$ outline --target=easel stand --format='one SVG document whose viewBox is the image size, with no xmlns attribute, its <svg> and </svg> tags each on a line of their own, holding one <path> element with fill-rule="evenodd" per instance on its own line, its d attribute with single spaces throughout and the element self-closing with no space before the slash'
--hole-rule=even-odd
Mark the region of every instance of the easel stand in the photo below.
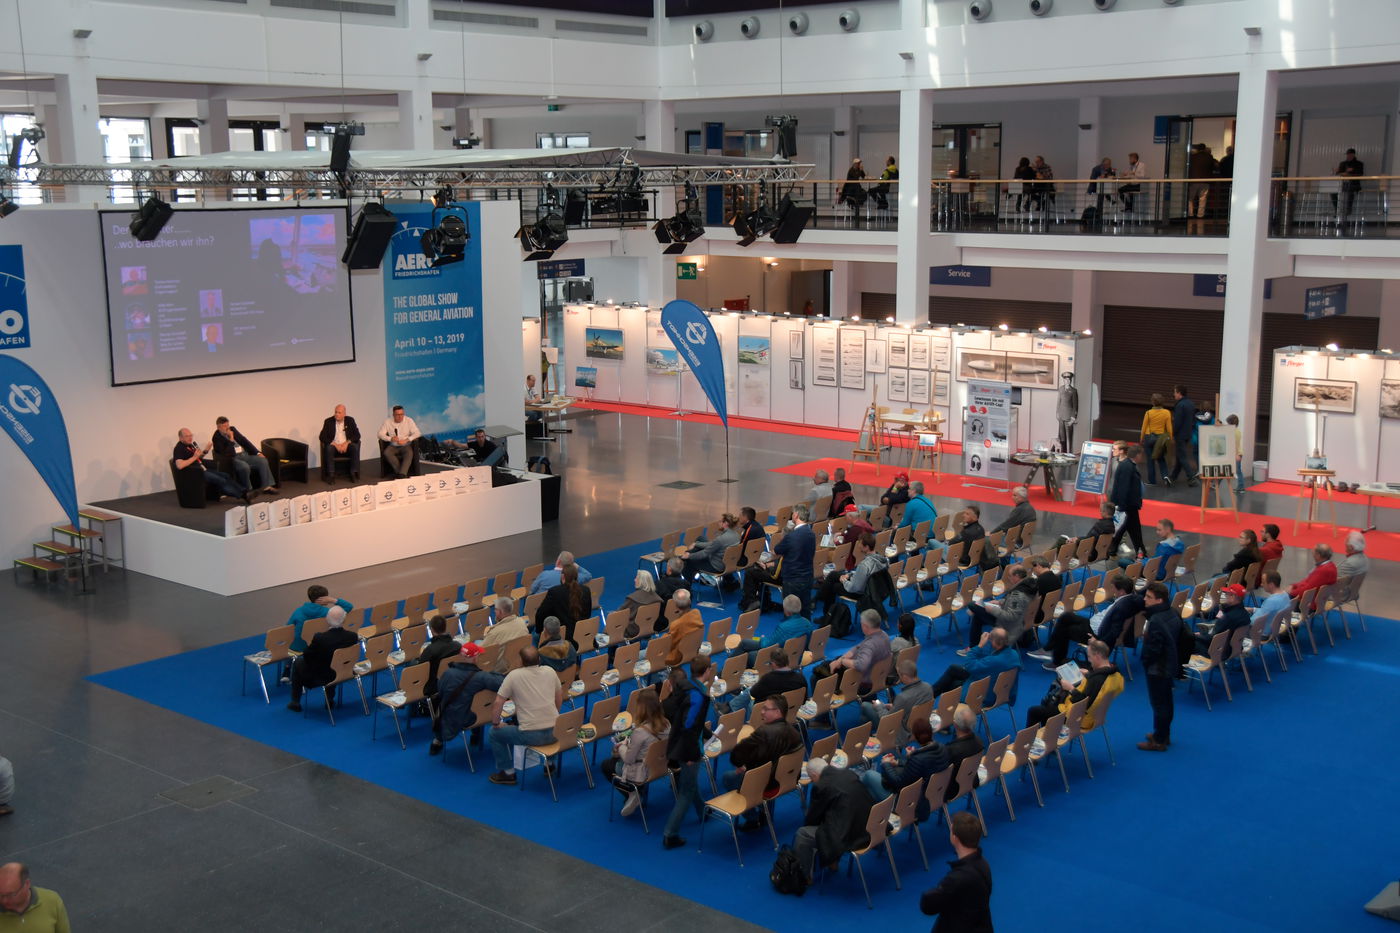
<svg viewBox="0 0 1400 933">
<path fill-rule="evenodd" d="M 1301 482 L 1309 486 L 1308 495 L 1299 497 L 1295 514 L 1294 534 L 1297 534 L 1305 500 L 1307 504 L 1307 525 L 1318 523 L 1317 516 L 1318 492 L 1319 488 L 1325 488 L 1329 510 L 1333 537 L 1337 532 L 1335 510 L 1335 502 L 1332 495 L 1332 479 L 1337 473 L 1332 470 L 1320 470 L 1301 469 L 1297 471 Z"/>
<path fill-rule="evenodd" d="M 1198 474 L 1197 478 L 1201 486 L 1201 501 L 1200 506 L 1201 522 L 1205 521 L 1208 507 L 1218 510 L 1226 510 L 1224 495 L 1228 492 L 1229 498 L 1229 509 L 1237 523 L 1239 519 L 1237 504 L 1234 489 L 1235 475 L 1210 477 Z M 1213 492 L 1215 499 L 1215 506 L 1210 506 L 1209 501 Z"/>
<path fill-rule="evenodd" d="M 851 465 L 853 469 L 857 459 L 872 460 L 876 463 L 876 475 L 880 475 L 881 461 L 880 439 L 881 431 L 878 408 L 875 401 L 875 393 L 873 390 L 872 399 L 862 418 L 862 425 L 858 440 L 851 454 Z"/>
</svg>

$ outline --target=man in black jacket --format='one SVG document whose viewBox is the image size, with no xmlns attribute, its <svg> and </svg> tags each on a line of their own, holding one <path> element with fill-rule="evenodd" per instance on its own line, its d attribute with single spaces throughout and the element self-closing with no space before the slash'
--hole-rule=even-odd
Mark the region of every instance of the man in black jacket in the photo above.
<svg viewBox="0 0 1400 933">
<path fill-rule="evenodd" d="M 670 671 L 672 691 L 661 707 L 672 727 L 666 753 L 675 778 L 675 802 L 663 831 L 663 849 L 674 849 L 685 845 L 685 839 L 679 836 L 678 831 L 687 809 L 693 807 L 698 818 L 704 819 L 704 806 L 698 785 L 699 764 L 703 757 L 703 745 L 710 702 L 709 687 L 716 673 L 706 656 L 699 656 L 689 663 L 689 677 L 678 666 Z"/>
<path fill-rule="evenodd" d="M 1052 690 L 1045 700 L 1029 709 L 1026 715 L 1026 725 L 1042 726 L 1061 709 L 1068 711 L 1066 699 L 1070 705 L 1086 698 L 1089 702 L 1085 712 L 1094 704 L 1105 683 L 1111 675 L 1119 673 L 1118 668 L 1110 661 L 1111 649 L 1104 642 L 1091 638 L 1088 644 L 1089 669 L 1077 686 L 1062 678 L 1057 682 L 1058 692 Z"/>
<path fill-rule="evenodd" d="M 947 749 L 943 744 L 934 740 L 932 727 L 926 718 L 919 718 L 909 726 L 915 747 L 901 763 L 894 751 L 886 752 L 875 766 L 864 773 L 862 779 L 873 796 L 881 799 L 888 794 L 897 794 L 905 787 L 943 771 L 951 762 Z M 921 796 L 917 815 L 920 820 L 927 818 L 929 811 L 926 796 Z"/>
<path fill-rule="evenodd" d="M 1181 640 L 1183 621 L 1168 602 L 1168 589 L 1164 583 L 1153 581 L 1147 586 L 1144 596 L 1147 621 L 1140 657 L 1146 676 L 1148 698 L 1153 712 L 1153 729 L 1137 747 L 1146 751 L 1166 751 L 1170 744 L 1170 729 L 1174 712 L 1173 683 L 1179 676 L 1183 659 L 1179 658 L 1177 647 Z"/>
<path fill-rule="evenodd" d="M 250 494 L 234 482 L 229 475 L 205 465 L 203 458 L 209 451 L 212 446 L 212 442 L 202 449 L 194 444 L 192 432 L 187 428 L 181 428 L 178 433 L 179 439 L 173 450 L 172 454 L 175 470 L 193 470 L 199 473 L 204 483 L 215 488 L 223 497 L 242 498 L 246 503 L 251 501 Z"/>
<path fill-rule="evenodd" d="M 480 669 L 479 662 L 486 652 L 481 646 L 468 641 L 462 646 L 458 655 L 439 672 L 437 701 L 438 715 L 433 724 L 434 737 L 429 749 L 430 756 L 440 754 L 444 743 L 469 729 L 473 729 L 472 744 L 480 747 L 486 722 L 479 722 L 471 710 L 475 695 L 482 691 L 496 692 L 504 681 L 504 675 Z"/>
<path fill-rule="evenodd" d="M 1115 443 L 1114 450 L 1117 458 L 1112 478 L 1112 483 L 1108 498 L 1126 517 L 1121 528 L 1117 532 L 1111 542 L 1112 553 L 1116 553 L 1125 534 L 1129 537 L 1138 556 L 1144 551 L 1144 546 L 1140 516 L 1143 501 L 1142 494 L 1142 481 L 1136 465 L 1141 452 L 1141 447 L 1120 441 Z"/>
<path fill-rule="evenodd" d="M 859 777 L 850 769 L 830 767 L 824 758 L 814 758 L 807 763 L 807 771 L 811 781 L 811 795 L 803 826 L 797 830 L 792 847 L 800 865 L 806 870 L 810 881 L 817 859 L 822 866 L 833 867 L 844 853 L 862 847 L 870 841 L 866 826 L 871 808 L 875 802 Z"/>
<path fill-rule="evenodd" d="M 1144 607 L 1143 598 L 1135 592 L 1133 581 L 1124 574 L 1114 574 L 1110 583 L 1112 603 L 1089 618 L 1074 612 L 1064 612 L 1056 622 L 1049 639 L 1052 660 L 1043 666 L 1047 670 L 1053 670 L 1065 662 L 1071 642 L 1086 644 L 1091 633 L 1111 647 L 1115 645 L 1123 629 Z"/>
<path fill-rule="evenodd" d="M 1251 613 L 1242 605 L 1246 594 L 1243 585 L 1234 584 L 1220 589 L 1220 606 L 1212 620 L 1197 622 L 1196 645 L 1196 654 L 1208 655 L 1210 643 L 1214 636 L 1222 632 L 1232 632 L 1237 629 L 1248 626 L 1252 623 Z M 1230 657 L 1228 644 L 1222 660 Z"/>
<path fill-rule="evenodd" d="M 926 915 L 938 915 L 932 930 L 936 933 L 993 933 L 990 903 L 992 880 L 990 868 L 980 849 L 981 827 L 977 818 L 969 812 L 960 811 L 950 819 L 950 841 L 959 859 L 950 863 L 950 870 L 935 888 L 925 892 L 920 899 L 920 910 Z"/>
<path fill-rule="evenodd" d="M 216 418 L 216 430 L 211 439 L 216 463 L 222 470 L 225 465 L 231 470 L 242 488 L 271 492 L 278 491 L 272 480 L 271 470 L 266 458 L 255 445 L 234 427 L 226 416 Z M 257 485 L 252 485 L 252 473 L 257 475 Z"/>
<path fill-rule="evenodd" d="M 1193 440 L 1196 429 L 1196 405 L 1189 396 L 1187 386 L 1178 383 L 1174 388 L 1175 401 L 1172 411 L 1172 429 L 1176 452 L 1176 464 L 1169 479 L 1174 481 L 1179 473 L 1184 471 L 1191 487 L 1199 484 L 1195 474 L 1195 460 Z"/>
<path fill-rule="evenodd" d="M 333 416 L 326 418 L 319 434 L 319 441 L 321 445 L 321 478 L 327 483 L 334 482 L 334 457 L 339 456 L 348 456 L 350 479 L 357 482 L 359 475 L 359 468 L 361 435 L 354 418 L 346 415 L 346 408 L 342 403 L 335 407 Z"/>
<path fill-rule="evenodd" d="M 961 542 L 965 545 L 960 563 L 965 567 L 969 566 L 974 542 L 986 536 L 985 530 L 980 523 L 980 506 L 970 503 L 963 508 L 963 524 L 958 535 L 948 546 Z M 985 546 L 978 569 L 983 571 L 999 566 L 999 559 L 994 550 L 991 554 L 986 553 Z"/>
<path fill-rule="evenodd" d="M 340 605 L 331 606 L 326 616 L 328 628 L 314 637 L 300 658 L 292 665 L 290 677 L 291 683 L 291 694 L 288 709 L 295 712 L 302 711 L 300 700 L 303 690 L 328 685 L 336 678 L 332 666 L 333 656 L 337 650 L 359 644 L 358 634 L 343 628 L 346 612 Z"/>
<path fill-rule="evenodd" d="M 427 621 L 432 636 L 429 642 L 423 647 L 418 659 L 418 663 L 426 662 L 430 665 L 428 679 L 424 688 L 424 697 L 431 697 L 436 694 L 443 661 L 459 654 L 459 646 L 453 637 L 447 633 L 447 618 L 440 614 L 435 614 Z"/>
</svg>

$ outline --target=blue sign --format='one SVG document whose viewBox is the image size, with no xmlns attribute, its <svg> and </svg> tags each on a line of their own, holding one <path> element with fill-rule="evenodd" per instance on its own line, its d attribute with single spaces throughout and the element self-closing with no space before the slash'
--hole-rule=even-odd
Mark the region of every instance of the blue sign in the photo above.
<svg viewBox="0 0 1400 933">
<path fill-rule="evenodd" d="M 1192 294 L 1197 297 L 1215 297 L 1222 298 L 1226 296 L 1227 279 L 1226 275 L 1194 274 Z"/>
<path fill-rule="evenodd" d="M 1082 444 L 1075 484 L 1076 490 L 1095 495 L 1101 495 L 1105 492 L 1112 454 L 1112 444 L 1089 441 Z"/>
<path fill-rule="evenodd" d="M 953 266 L 931 267 L 930 272 L 930 283 L 934 285 L 946 285 L 980 287 L 990 287 L 992 270 L 988 267 L 953 265 Z"/>
<path fill-rule="evenodd" d="M 581 258 L 564 260 L 548 261 L 541 261 L 537 263 L 538 279 L 554 279 L 574 277 L 580 277 L 585 275 L 585 260 Z"/>
<path fill-rule="evenodd" d="M 34 369 L 13 356 L 0 355 L 0 424 L 23 452 L 52 492 L 73 526 L 80 528 L 73 467 L 66 424 L 56 399 L 44 381 Z"/>
<path fill-rule="evenodd" d="M 481 214 L 478 202 L 464 203 L 470 234 L 463 260 L 433 268 L 422 254 L 420 237 L 433 223 L 431 203 L 401 202 L 388 205 L 398 219 L 400 228 L 390 240 L 390 264 L 384 278 L 386 377 L 389 405 L 402 405 L 424 434 L 446 439 L 464 439 L 471 430 L 485 423 L 482 319 Z"/>
<path fill-rule="evenodd" d="M 26 289 L 24 274 L 22 247 L 18 245 L 0 246 L 0 348 L 16 349 L 30 346 Z"/>
<path fill-rule="evenodd" d="M 1308 321 L 1347 314 L 1347 283 L 1330 285 L 1307 289 L 1305 296 L 1304 316 Z"/>
<path fill-rule="evenodd" d="M 1154 144 L 1166 144 L 1168 140 L 1171 124 L 1174 117 L 1170 115 L 1160 116 L 1154 116 L 1153 140 Z"/>
<path fill-rule="evenodd" d="M 686 300 L 672 300 L 664 306 L 661 318 L 662 327 L 690 368 L 723 423 L 727 427 L 727 404 L 724 363 L 717 335 L 711 322 L 698 306 Z"/>
</svg>

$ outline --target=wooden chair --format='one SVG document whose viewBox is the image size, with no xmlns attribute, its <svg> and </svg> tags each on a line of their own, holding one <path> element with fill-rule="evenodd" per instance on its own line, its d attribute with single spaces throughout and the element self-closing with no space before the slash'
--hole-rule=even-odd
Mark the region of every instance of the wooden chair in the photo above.
<svg viewBox="0 0 1400 933">
<path fill-rule="evenodd" d="M 898 736 L 903 723 L 904 715 L 902 711 L 897 710 L 883 714 L 874 732 L 874 740 L 879 743 L 879 753 L 867 757 L 873 760 L 878 759 L 878 755 L 888 752 L 896 752 L 898 748 Z"/>
<path fill-rule="evenodd" d="M 945 823 L 950 822 L 948 807 L 965 797 L 969 799 L 970 805 L 975 808 L 979 821 L 983 828 L 983 834 L 986 835 L 986 826 L 976 789 L 978 768 L 982 762 L 982 755 L 970 755 L 961 762 L 956 772 L 957 791 L 952 798 L 943 803 L 942 807 Z"/>
<path fill-rule="evenodd" d="M 1036 773 L 1029 759 L 1030 748 L 1039 730 L 1038 726 L 1031 725 L 1017 732 L 1009 750 L 1003 755 L 998 771 L 1003 795 L 1007 798 L 1008 811 L 1013 821 L 1015 817 L 1010 800 L 1009 789 L 1006 783 L 1006 776 L 1018 770 L 1029 771 L 1039 806 L 1043 808 L 1044 804 Z"/>
<path fill-rule="evenodd" d="M 1080 722 L 1079 743 L 1091 779 L 1093 775 L 1083 734 L 1097 730 L 1103 737 L 1112 767 L 1116 767 L 1116 761 L 1106 727 L 1106 719 L 1113 702 L 1123 690 L 1102 689 Z"/>
<path fill-rule="evenodd" d="M 873 909 L 873 904 L 860 858 L 878 847 L 884 848 L 897 890 L 901 887 L 900 881 L 889 841 L 889 819 L 893 811 L 895 797 L 891 795 L 873 806 L 866 824 L 869 840 L 866 845 L 849 853 L 858 871 L 867 901 L 868 909 Z"/>
<path fill-rule="evenodd" d="M 585 585 L 591 594 L 594 611 L 599 613 L 600 617 L 603 615 L 602 602 L 602 598 L 605 587 L 605 577 L 594 577 L 588 581 Z"/>
<path fill-rule="evenodd" d="M 703 851 L 703 845 L 705 826 L 711 813 L 724 817 L 728 821 L 740 867 L 743 866 L 741 849 L 737 832 L 738 819 L 745 813 L 762 805 L 764 792 L 773 771 L 772 763 L 765 764 L 745 771 L 739 790 L 720 794 L 705 801 L 701 824 L 701 831 L 697 851 Z"/>
<path fill-rule="evenodd" d="M 613 734 L 613 722 L 620 713 L 621 707 L 621 694 L 598 700 L 594 703 L 587 723 L 594 729 L 592 737 L 585 738 L 580 735 L 577 742 L 580 754 L 583 755 L 585 748 L 591 746 L 593 751 L 593 759 L 596 764 L 597 749 L 600 742 Z M 591 788 L 593 784 L 590 771 L 586 770 Z"/>
<path fill-rule="evenodd" d="M 1229 632 L 1221 632 L 1214 635 L 1210 643 L 1207 656 L 1193 655 L 1186 666 L 1188 695 L 1193 681 L 1201 684 L 1208 711 L 1212 710 L 1208 690 L 1208 678 L 1212 672 L 1220 670 L 1223 664 L 1223 656 L 1229 637 Z M 1222 680 L 1228 700 L 1233 701 L 1228 681 L 1222 674 Z"/>
<path fill-rule="evenodd" d="M 398 710 L 403 709 L 411 711 L 413 705 L 424 699 L 424 689 L 428 679 L 430 664 L 426 663 L 412 664 L 401 672 L 397 690 L 376 696 L 372 730 L 372 741 L 377 740 L 377 717 L 380 706 L 387 708 L 391 711 L 402 749 L 406 751 L 406 743 L 403 729 L 399 725 Z M 411 726 L 412 715 L 409 711 L 406 725 Z"/>
<path fill-rule="evenodd" d="M 873 724 L 868 721 L 863 721 L 857 725 L 850 728 L 846 733 L 841 746 L 842 751 L 846 754 L 848 762 L 853 765 L 866 759 L 865 750 L 873 730 Z"/>
<path fill-rule="evenodd" d="M 263 650 L 244 656 L 244 664 L 241 670 L 241 694 L 246 696 L 246 674 L 249 664 L 257 670 L 265 702 L 270 704 L 270 698 L 264 670 L 269 666 L 286 662 L 290 657 L 290 647 L 293 637 L 294 626 L 286 625 L 271 629 L 266 634 Z"/>
<path fill-rule="evenodd" d="M 539 608 L 547 594 L 544 592 L 540 592 L 529 595 L 525 599 L 521 614 L 530 620 L 534 619 Z"/>
<path fill-rule="evenodd" d="M 814 712 L 809 716 L 799 712 L 799 720 L 809 724 L 813 719 L 829 715 L 831 710 L 838 679 L 836 673 L 817 681 L 813 689 L 811 699 L 815 706 Z M 814 745 L 814 758 L 816 756 Z"/>
<path fill-rule="evenodd" d="M 1196 574 L 1196 567 L 1202 545 L 1198 544 L 1189 546 L 1185 549 L 1182 560 L 1175 571 L 1175 580 L 1168 580 L 1176 585 L 1184 585 L 1184 578 L 1190 575 L 1193 585 L 1197 583 Z"/>
<path fill-rule="evenodd" d="M 380 633 L 388 630 L 392 622 L 397 616 L 397 600 L 376 604 L 371 608 L 368 625 L 372 626 Z M 309 643 L 310 639 L 303 637 Z"/>
<path fill-rule="evenodd" d="M 614 655 L 612 662 L 613 666 L 611 670 L 616 672 L 619 683 L 634 677 L 634 670 L 636 663 L 640 660 L 641 646 L 640 642 L 631 642 L 618 648 Z"/>
<path fill-rule="evenodd" d="M 1005 736 L 990 744 L 982 758 L 981 767 L 985 769 L 986 773 L 984 784 L 995 782 L 999 784 L 1007 807 L 1010 820 L 1015 821 L 1014 808 L 1007 790 L 1002 770 L 1007 748 L 1011 740 L 1011 736 Z"/>
<path fill-rule="evenodd" d="M 992 689 L 992 699 L 990 704 L 983 707 L 980 712 L 986 736 L 990 739 L 990 723 L 987 713 L 1000 707 L 1005 709 L 1011 719 L 1011 728 L 1015 731 L 1015 717 L 1012 708 L 1012 697 L 1016 691 L 1020 668 L 1013 668 L 999 673 Z M 973 693 L 969 689 L 969 696 Z"/>
<path fill-rule="evenodd" d="M 591 615 L 584 619 L 576 620 L 573 631 L 573 642 L 577 650 L 581 654 L 598 650 L 596 643 L 600 620 L 595 616 Z"/>
<path fill-rule="evenodd" d="M 426 640 L 426 627 L 421 625 L 413 625 L 399 632 L 399 642 L 397 650 L 389 652 L 387 659 L 387 668 L 397 681 L 399 667 L 416 662 L 421 654 Z M 368 642 L 366 642 L 366 650 L 368 653 Z"/>
<path fill-rule="evenodd" d="M 577 681 L 566 688 L 567 701 L 573 706 L 577 700 L 582 699 L 582 708 L 586 709 L 590 698 L 594 693 L 607 691 L 602 684 L 602 678 L 609 662 L 605 653 L 599 653 L 581 661 L 578 668 Z M 581 692 L 577 687 L 579 683 L 583 684 Z"/>
<path fill-rule="evenodd" d="M 655 603 L 639 608 L 634 619 L 639 629 L 637 638 L 646 638 L 651 636 L 654 631 L 656 622 L 659 620 L 662 607 L 660 603 Z"/>
<path fill-rule="evenodd" d="M 490 690 L 481 690 L 473 696 L 470 709 L 474 719 L 474 725 L 468 729 L 464 729 L 461 734 L 464 749 L 468 758 L 469 769 L 475 774 L 474 760 L 471 751 L 469 739 L 469 733 L 475 729 L 491 722 L 497 694 Z M 444 746 L 442 757 L 445 765 L 446 761 L 446 747 Z"/>
<path fill-rule="evenodd" d="M 988 676 L 972 682 L 967 688 L 964 701 L 975 716 L 981 716 L 983 704 L 991 688 L 992 678 Z"/>
<path fill-rule="evenodd" d="M 893 809 L 893 816 L 897 819 L 898 827 L 890 835 L 895 836 L 907 832 L 909 836 L 917 841 L 920 854 L 926 871 L 929 870 L 928 860 L 918 827 L 917 814 L 925 792 L 925 782 L 920 780 L 907 785 L 899 791 Z"/>
<path fill-rule="evenodd" d="M 331 667 L 334 674 L 332 681 L 322 687 L 325 704 L 332 726 L 336 725 L 332 708 L 331 693 L 342 684 L 353 681 L 359 684 L 354 668 L 360 657 L 360 644 L 355 644 L 336 650 L 332 656 Z M 305 716 L 305 707 L 303 707 L 303 716 Z M 362 694 L 362 704 L 364 699 Z"/>
<path fill-rule="evenodd" d="M 955 766 L 950 764 L 941 771 L 930 776 L 927 780 L 924 787 L 924 798 L 928 805 L 930 815 L 938 811 L 942 810 L 946 821 L 946 798 L 950 787 L 955 776 Z"/>
<path fill-rule="evenodd" d="M 1066 771 L 1060 750 L 1073 742 L 1078 741 L 1084 754 L 1085 763 L 1090 779 L 1094 777 L 1088 760 L 1087 751 L 1083 749 L 1082 731 L 1083 727 L 1083 720 L 1089 704 L 1089 698 L 1085 697 L 1072 704 L 1065 716 L 1065 732 L 1057 738 L 1056 756 L 1059 760 L 1067 794 L 1069 789 Z"/>
<path fill-rule="evenodd" d="M 402 615 L 416 621 L 421 620 L 428 609 L 432 598 L 432 592 L 423 592 L 404 599 L 404 610 Z"/>
<path fill-rule="evenodd" d="M 656 741 L 648 749 L 644 759 L 648 774 L 642 781 L 632 782 L 642 794 L 644 800 L 648 795 L 643 792 L 649 785 L 663 778 L 670 778 L 674 790 L 674 780 L 667 764 L 667 741 Z M 610 792 L 606 795 L 609 802 L 609 822 L 613 816 L 613 807 L 621 803 L 619 796 Z M 649 827 L 645 804 L 639 808 L 645 832 L 649 835 Z"/>
<path fill-rule="evenodd" d="M 480 607 L 485 603 L 487 588 L 490 582 L 488 577 L 480 577 L 468 581 L 463 585 L 462 601 L 466 602 L 469 607 Z"/>
<path fill-rule="evenodd" d="M 553 800 L 558 803 L 557 790 L 554 780 L 555 770 L 562 772 L 563 757 L 562 752 L 568 749 L 577 747 L 577 734 L 583 723 L 584 709 L 580 707 L 566 712 L 560 713 L 556 720 L 554 728 L 554 740 L 537 746 L 527 746 L 528 750 L 540 756 L 544 761 L 544 772 L 549 783 Z M 581 760 L 591 788 L 593 785 L 587 759 L 581 755 Z M 523 792 L 524 786 L 524 776 L 527 769 L 517 770 L 517 782 Z M 555 767 L 551 768 L 548 764 L 551 758 L 555 759 Z"/>
<path fill-rule="evenodd" d="M 362 680 L 366 676 L 371 677 L 371 693 L 377 684 L 377 674 L 389 669 L 389 655 L 393 648 L 393 636 L 390 632 L 374 637 L 364 642 L 365 658 L 356 662 L 353 667 L 353 673 L 363 701 L 364 695 Z M 371 712 L 365 703 L 365 716 Z"/>
<path fill-rule="evenodd" d="M 826 650 L 831 634 L 831 627 L 827 625 L 819 628 L 812 632 L 808 638 L 807 647 L 800 660 L 802 668 L 822 662 L 826 657 Z"/>
<path fill-rule="evenodd" d="M 434 611 L 445 616 L 455 615 L 452 609 L 453 605 L 458 601 L 458 594 L 461 588 L 459 584 L 455 583 L 441 586 L 434 590 L 432 596 L 432 606 Z"/>
<path fill-rule="evenodd" d="M 778 799 L 799 790 L 799 783 L 803 768 L 805 749 L 800 747 L 781 757 L 774 766 L 773 781 L 777 786 L 763 793 L 763 807 L 775 851 L 780 848 L 774 827 L 775 823 L 773 811 Z"/>
<path fill-rule="evenodd" d="M 490 622 L 490 611 L 488 607 L 483 606 L 467 613 L 462 618 L 462 630 L 469 641 L 478 642 L 483 639 Z"/>
<path fill-rule="evenodd" d="M 543 571 L 544 567 L 542 563 L 537 563 L 524 568 L 521 573 L 520 587 L 516 590 L 524 590 L 527 594 L 535 580 Z"/>
<path fill-rule="evenodd" d="M 936 732 L 950 730 L 953 724 L 953 715 L 957 706 L 961 701 L 961 687 L 955 687 L 946 691 L 937 697 L 937 704 L 931 715 L 937 716 L 937 723 L 931 717 L 930 722 Z"/>
<path fill-rule="evenodd" d="M 1034 780 L 1039 791 L 1038 779 L 1034 775 L 1034 767 L 1053 754 L 1058 762 L 1067 794 L 1069 787 L 1061 753 L 1059 737 L 1066 725 L 1068 717 L 1067 713 L 1059 712 L 1049 718 L 1039 732 L 1034 742 L 1040 745 L 1039 751 L 1033 745 L 1028 754 L 1028 760 L 1031 764 Z"/>
<path fill-rule="evenodd" d="M 511 598 L 516 585 L 517 575 L 514 571 L 505 571 L 495 575 L 491 589 L 493 598 Z"/>
<path fill-rule="evenodd" d="M 744 724 L 746 710 L 740 708 L 721 714 L 718 718 L 715 731 L 720 744 L 716 746 L 709 742 L 704 750 L 704 761 L 713 793 L 719 794 L 719 790 L 714 768 L 714 761 L 731 752 L 738 741 L 738 732 Z"/>
</svg>

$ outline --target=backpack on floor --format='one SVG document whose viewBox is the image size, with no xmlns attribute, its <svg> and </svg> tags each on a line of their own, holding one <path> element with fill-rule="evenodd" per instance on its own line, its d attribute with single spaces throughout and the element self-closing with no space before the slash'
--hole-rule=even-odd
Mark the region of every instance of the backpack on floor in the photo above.
<svg viewBox="0 0 1400 933">
<path fill-rule="evenodd" d="M 1091 205 L 1085 207 L 1081 215 L 1080 221 L 1082 225 L 1087 226 L 1094 224 L 1097 220 L 1098 216 L 1097 206 Z"/>
<path fill-rule="evenodd" d="M 770 880 L 775 890 L 781 894 L 791 894 L 802 897 L 810 884 L 794 850 L 789 846 L 782 847 L 770 871 Z"/>
<path fill-rule="evenodd" d="M 827 614 L 826 623 L 831 627 L 831 637 L 842 639 L 847 638 L 851 632 L 853 621 L 852 614 L 847 603 L 838 600 L 831 607 Z"/>
</svg>

